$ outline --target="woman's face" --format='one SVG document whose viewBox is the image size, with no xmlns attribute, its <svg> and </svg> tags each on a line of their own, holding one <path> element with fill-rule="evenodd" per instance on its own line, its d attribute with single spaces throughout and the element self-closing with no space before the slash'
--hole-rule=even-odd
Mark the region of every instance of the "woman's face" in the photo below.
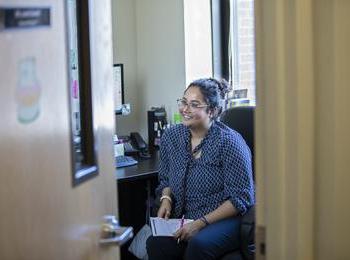
<svg viewBox="0 0 350 260">
<path fill-rule="evenodd" d="M 198 87 L 192 86 L 186 90 L 182 99 L 179 103 L 179 111 L 182 117 L 183 124 L 191 128 L 208 128 L 210 124 L 212 113 L 208 110 L 208 105 L 205 101 L 203 96 Z"/>
</svg>

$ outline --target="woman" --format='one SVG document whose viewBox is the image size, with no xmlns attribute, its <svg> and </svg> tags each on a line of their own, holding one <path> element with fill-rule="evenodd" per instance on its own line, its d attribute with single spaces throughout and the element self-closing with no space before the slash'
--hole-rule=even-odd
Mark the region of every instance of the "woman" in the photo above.
<svg viewBox="0 0 350 260">
<path fill-rule="evenodd" d="M 165 132 L 162 138 L 160 148 L 160 162 L 159 177 L 160 183 L 156 191 L 157 193 L 161 192 L 161 202 L 157 217 L 166 218 L 179 218 L 183 217 L 195 220 L 185 225 L 174 234 L 174 238 L 170 237 L 150 237 L 147 241 L 147 251 L 150 259 L 215 259 L 232 250 L 239 248 L 239 227 L 241 217 L 254 202 L 254 190 L 252 177 L 251 156 L 250 151 L 244 140 L 239 134 L 222 123 L 216 120 L 222 109 L 222 104 L 229 89 L 227 82 L 209 78 L 196 80 L 189 85 L 182 98 L 178 100 L 179 111 L 182 116 L 182 123 L 171 128 Z"/>
</svg>

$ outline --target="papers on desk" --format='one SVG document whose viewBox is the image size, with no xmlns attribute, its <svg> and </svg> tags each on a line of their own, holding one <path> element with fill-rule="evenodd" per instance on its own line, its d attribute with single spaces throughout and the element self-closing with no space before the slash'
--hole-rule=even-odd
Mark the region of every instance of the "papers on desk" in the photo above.
<svg viewBox="0 0 350 260">
<path fill-rule="evenodd" d="M 156 218 L 152 217 L 150 219 L 151 228 L 153 236 L 173 236 L 174 233 L 180 228 L 181 220 L 182 219 L 172 219 L 166 220 L 162 218 L 154 217 Z M 189 219 L 185 219 L 183 224 L 186 224 L 193 221 L 194 220 Z"/>
</svg>

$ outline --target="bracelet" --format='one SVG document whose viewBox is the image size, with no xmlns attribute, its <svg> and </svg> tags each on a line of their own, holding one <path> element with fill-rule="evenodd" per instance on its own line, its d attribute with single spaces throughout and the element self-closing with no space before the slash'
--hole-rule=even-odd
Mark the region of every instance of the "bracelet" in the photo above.
<svg viewBox="0 0 350 260">
<path fill-rule="evenodd" d="M 210 224 L 206 218 L 207 217 L 203 216 L 199 219 L 204 223 L 205 223 L 206 227 L 207 226 Z"/>
<path fill-rule="evenodd" d="M 172 200 L 170 196 L 166 195 L 162 195 L 160 198 L 160 202 L 162 202 L 163 199 L 166 199 L 170 201 L 171 204 L 172 202 Z"/>
</svg>

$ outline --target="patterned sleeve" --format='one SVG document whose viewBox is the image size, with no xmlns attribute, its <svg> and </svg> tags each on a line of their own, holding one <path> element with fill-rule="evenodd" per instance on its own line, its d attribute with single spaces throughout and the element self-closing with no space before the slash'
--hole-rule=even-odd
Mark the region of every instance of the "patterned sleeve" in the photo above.
<svg viewBox="0 0 350 260">
<path fill-rule="evenodd" d="M 161 194 L 162 190 L 166 187 L 169 187 L 168 178 L 169 167 L 168 162 L 168 147 L 167 149 L 169 137 L 168 139 L 168 132 L 170 131 L 165 131 L 165 132 L 161 138 L 160 145 L 160 154 L 159 169 L 158 174 L 159 184 L 156 190 L 156 194 Z"/>
<path fill-rule="evenodd" d="M 249 149 L 245 142 L 241 136 L 237 134 L 236 138 L 231 138 L 225 141 L 223 155 L 224 177 L 224 189 L 225 199 L 231 200 L 231 202 L 241 215 L 244 215 L 250 206 L 254 205 L 254 187 L 252 175 L 252 169 L 251 154 Z"/>
</svg>

